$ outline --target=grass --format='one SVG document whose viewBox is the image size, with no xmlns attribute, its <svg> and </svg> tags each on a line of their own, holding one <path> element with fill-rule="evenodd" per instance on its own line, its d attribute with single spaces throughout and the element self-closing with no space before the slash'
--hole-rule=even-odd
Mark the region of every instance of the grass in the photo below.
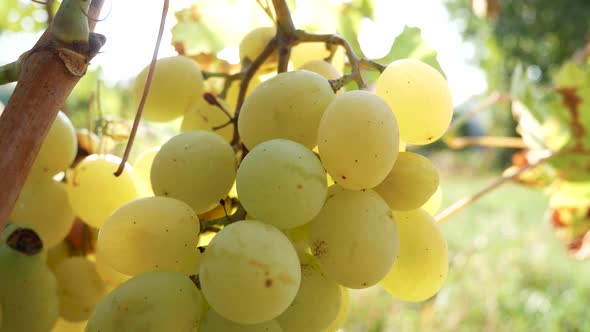
<svg viewBox="0 0 590 332">
<path fill-rule="evenodd" d="M 545 217 L 548 198 L 541 192 L 508 183 L 440 225 L 449 243 L 450 265 L 449 275 L 444 286 L 434 298 L 419 304 L 405 303 L 394 299 L 378 286 L 363 290 L 351 291 L 352 301 L 350 315 L 342 330 L 347 332 L 432 331 L 511 331 L 590 331 L 590 320 L 587 309 L 590 304 L 590 263 L 575 261 L 568 256 L 564 245 L 555 236 Z M 493 178 L 469 178 L 444 178 L 442 185 L 445 206 L 489 183 Z"/>
</svg>

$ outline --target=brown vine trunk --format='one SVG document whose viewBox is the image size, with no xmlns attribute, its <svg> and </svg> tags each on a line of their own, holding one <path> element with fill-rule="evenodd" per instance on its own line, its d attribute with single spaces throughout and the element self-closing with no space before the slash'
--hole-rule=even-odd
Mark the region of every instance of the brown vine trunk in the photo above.
<svg viewBox="0 0 590 332">
<path fill-rule="evenodd" d="M 54 50 L 41 48 L 32 53 L 22 64 L 19 81 L 5 109 L 0 118 L 0 232 L 4 229 L 16 201 L 42 143 L 54 119 L 70 93 L 81 77 L 71 74 Z M 104 0 L 93 0 L 89 15 L 89 22 L 93 29 Z M 46 32 L 40 39 L 37 45 L 42 45 L 52 37 Z"/>
</svg>

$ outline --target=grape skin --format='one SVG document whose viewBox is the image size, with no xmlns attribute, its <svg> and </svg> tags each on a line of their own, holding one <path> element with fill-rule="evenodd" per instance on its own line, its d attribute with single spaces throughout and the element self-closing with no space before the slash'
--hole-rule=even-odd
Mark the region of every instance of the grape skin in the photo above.
<svg viewBox="0 0 590 332">
<path fill-rule="evenodd" d="M 118 209 L 109 217 L 100 230 L 97 243 L 97 251 L 103 261 L 121 273 L 134 276 L 145 272 L 166 270 L 183 271 L 190 271 L 194 262 L 193 257 L 197 250 L 198 237 L 200 228 L 199 221 L 193 210 L 186 204 L 176 199 L 165 197 L 149 197 L 136 200 L 124 205 Z"/>
<path fill-rule="evenodd" d="M 301 280 L 301 272 L 297 253 L 286 236 L 273 226 L 254 220 L 245 220 L 236 222 L 225 227 L 211 241 L 203 255 L 199 274 L 202 290 L 212 309 L 226 319 L 242 324 L 255 324 L 274 319 L 288 307 L 296 296 Z"/>
<path fill-rule="evenodd" d="M 320 331 L 329 326 L 336 318 L 340 309 L 341 299 L 341 294 L 340 285 L 325 276 L 315 262 L 313 257 L 308 254 L 304 254 L 302 261 L 301 269 L 302 281 L 297 295 L 291 304 L 277 319 L 278 322 L 285 332 L 310 331 L 308 332 Z"/>
<path fill-rule="evenodd" d="M 32 166 L 31 170 L 31 174 L 48 176 L 50 177 L 58 173 L 67 169 L 73 162 L 77 152 L 77 137 L 74 127 L 72 123 L 65 113 L 59 111 L 47 134 Z"/>
<path fill-rule="evenodd" d="M 28 224 L 33 226 L 43 241 L 45 247 L 50 248 L 59 244 L 68 234 L 73 224 L 75 216 L 69 201 L 66 186 L 62 183 L 53 180 L 40 175 L 32 175 L 27 180 L 18 197 L 11 215 L 12 223 L 21 225 Z"/>
<path fill-rule="evenodd" d="M 213 310 L 209 310 L 203 319 L 200 327 L 199 332 L 271 332 L 282 332 L 284 331 L 275 319 L 257 324 L 252 324 L 244 325 L 233 322 L 222 317 Z"/>
<path fill-rule="evenodd" d="M 225 197 L 231 188 L 236 176 L 236 162 L 233 149 L 222 137 L 215 133 L 200 130 L 185 132 L 172 138 L 164 144 L 154 158 L 151 171 L 151 184 L 156 195 L 176 198 L 190 205 L 197 214 L 208 211 L 219 204 L 219 200 Z"/>
<path fill-rule="evenodd" d="M 391 268 L 396 256 L 398 241 L 398 235 L 391 211 L 384 200 L 372 190 L 362 191 L 350 191 L 335 185 L 329 188 L 328 197 L 324 206 L 318 215 L 311 221 L 309 233 L 310 246 L 322 270 L 327 276 L 345 287 L 358 289 L 366 288 L 379 282 Z"/>
<path fill-rule="evenodd" d="M 421 209 L 407 211 L 394 211 L 394 214 L 400 237 L 398 256 L 392 268 L 380 283 L 383 288 L 395 297 L 401 300 L 413 302 L 419 302 L 427 299 L 434 295 L 442 286 L 447 275 L 448 269 L 448 249 L 446 241 L 443 235 L 436 225 L 432 216 Z"/>
<path fill-rule="evenodd" d="M 271 224 L 282 229 L 300 226 L 308 222 L 317 215 L 322 207 L 327 193 L 326 174 L 319 159 L 308 149 L 302 145 L 291 141 L 280 139 L 275 139 L 263 143 L 255 147 L 243 160 L 238 171 L 236 180 L 238 195 L 244 207 L 254 218 Z"/>
<path fill-rule="evenodd" d="M 132 168 L 127 164 L 123 172 L 119 177 L 115 177 L 113 173 L 116 171 L 122 159 L 113 155 L 90 155 L 85 158 L 78 164 L 74 170 L 67 175 L 68 183 L 67 188 L 69 201 L 74 211 L 85 223 L 96 228 L 100 228 L 110 214 L 119 207 L 126 203 L 135 199 L 139 196 L 132 174 Z"/>
<path fill-rule="evenodd" d="M 311 149 L 317 144 L 318 128 L 320 120 L 324 111 L 335 95 L 328 81 L 318 74 L 307 71 L 293 71 L 279 74 L 263 82 L 255 88 L 245 100 L 241 110 L 238 125 L 240 136 L 245 146 L 251 150 L 257 145 L 265 141 L 278 138 L 288 139 L 302 144 Z"/>
<path fill-rule="evenodd" d="M 159 122 L 165 122 L 173 120 L 181 116 L 203 95 L 204 89 L 203 77 L 198 63 L 190 58 L 183 56 L 173 56 L 165 58 L 158 59 L 151 84 L 149 92 L 143 111 L 143 117 L 148 120 Z M 134 92 L 135 101 L 138 105 L 142 96 L 149 69 L 149 64 L 139 73 L 135 81 L 133 93 Z"/>
<path fill-rule="evenodd" d="M 133 278 L 111 291 L 97 306 L 88 322 L 85 332 L 132 332 L 136 331 L 149 332 L 178 331 L 196 331 L 200 321 L 200 313 L 202 304 L 201 297 L 197 288 L 188 277 L 180 273 L 172 271 L 146 272 Z"/>
<path fill-rule="evenodd" d="M 348 91 L 338 95 L 325 111 L 319 126 L 319 151 L 322 162 L 328 172 L 338 184 L 345 188 L 352 190 L 357 190 L 373 188 L 383 181 L 392 168 L 398 155 L 399 137 L 396 119 L 386 103 L 380 98 L 370 92 L 358 90 L 359 91 Z"/>
<path fill-rule="evenodd" d="M 136 184 L 139 191 L 143 197 L 148 197 L 154 195 L 151 185 L 150 175 L 151 169 L 155 156 L 161 147 L 157 146 L 146 150 L 141 153 L 136 159 L 133 165 L 133 173 Z"/>
<path fill-rule="evenodd" d="M 429 159 L 421 155 L 410 152 L 400 152 L 396 161 L 391 171 L 383 181 L 374 190 L 382 196 L 388 204 L 392 210 L 401 210 L 406 211 L 416 209 L 425 204 L 428 200 L 435 192 L 439 184 L 439 177 L 437 169 Z"/>
<path fill-rule="evenodd" d="M 69 257 L 62 261 L 55 271 L 58 287 L 60 303 L 60 316 L 70 321 L 84 321 L 88 319 L 96 306 L 107 293 L 107 288 L 97 271 L 95 264 L 83 257 Z"/>
<path fill-rule="evenodd" d="M 447 129 L 451 121 L 453 112 L 453 103 L 450 89 L 446 80 L 437 70 L 427 64 L 415 59 L 402 59 L 390 63 L 379 77 L 376 84 L 376 94 L 384 99 L 390 106 L 398 121 L 401 139 L 410 144 L 422 145 L 431 143 L 441 137 Z"/>
</svg>

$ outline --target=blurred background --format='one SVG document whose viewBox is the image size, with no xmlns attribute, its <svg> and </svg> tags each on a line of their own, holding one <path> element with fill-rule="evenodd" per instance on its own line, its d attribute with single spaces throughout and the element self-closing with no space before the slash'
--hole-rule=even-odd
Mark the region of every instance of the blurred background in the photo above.
<svg viewBox="0 0 590 332">
<path fill-rule="evenodd" d="M 473 194 L 502 175 L 506 168 L 527 166 L 532 156 L 514 153 L 551 147 L 553 137 L 542 131 L 541 146 L 532 146 L 526 137 L 537 135 L 533 126 L 520 122 L 513 114 L 514 102 L 518 98 L 542 128 L 548 119 L 558 118 L 558 127 L 571 134 L 559 151 L 582 142 L 581 154 L 590 156 L 588 137 L 580 138 L 575 128 L 590 129 L 590 108 L 583 97 L 590 99 L 590 78 L 587 59 L 590 52 L 590 1 L 584 0 L 417 0 L 413 1 L 389 0 L 291 0 L 290 4 L 297 27 L 324 33 L 338 32 L 348 38 L 358 53 L 384 63 L 405 57 L 418 58 L 436 67 L 447 77 L 453 94 L 457 126 L 442 140 L 429 146 L 408 148 L 431 157 L 441 172 L 443 200 L 441 210 L 462 198 Z M 378 286 L 363 291 L 351 291 L 351 309 L 344 331 L 590 331 L 587 309 L 590 304 L 590 263 L 586 260 L 584 237 L 590 227 L 590 190 L 586 190 L 575 204 L 582 213 L 565 221 L 559 204 L 552 204 L 551 184 L 560 170 L 580 165 L 564 162 L 556 165 L 549 171 L 540 171 L 502 186 L 439 225 L 448 239 L 451 266 L 446 284 L 434 298 L 417 305 L 395 300 Z M 158 28 L 162 1 L 107 1 L 96 31 L 106 35 L 107 43 L 69 99 L 64 109 L 76 126 L 105 134 L 114 140 L 118 152 L 122 151 L 135 109 L 129 90 L 135 75 L 149 63 Z M 173 0 L 159 57 L 177 54 L 178 49 L 201 60 L 212 53 L 221 60 L 224 68 L 233 68 L 239 63 L 237 46 L 243 35 L 254 27 L 273 24 L 253 0 Z M 11 62 L 34 44 L 59 4 L 57 0 L 42 5 L 26 0 L 1 0 L 0 5 L 0 64 Z M 133 155 L 165 141 L 179 132 L 180 120 L 166 124 L 143 123 Z M 567 94 L 559 93 L 564 81 L 575 81 L 581 88 Z M 14 85 L 0 86 L 0 102 L 7 103 Z M 552 96 L 561 98 L 553 109 L 543 101 Z M 465 141 L 461 136 L 496 138 Z M 367 73 L 368 80 L 374 82 L 375 73 Z M 217 62 L 210 67 L 220 68 Z"/>
</svg>

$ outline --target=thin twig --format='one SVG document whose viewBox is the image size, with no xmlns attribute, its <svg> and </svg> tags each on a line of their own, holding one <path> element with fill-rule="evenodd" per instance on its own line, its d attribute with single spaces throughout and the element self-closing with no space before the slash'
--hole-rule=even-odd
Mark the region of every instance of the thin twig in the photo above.
<svg viewBox="0 0 590 332">
<path fill-rule="evenodd" d="M 122 160 L 117 170 L 114 174 L 116 176 L 120 176 L 125 168 L 126 163 L 129 157 L 130 153 L 139 125 L 144 107 L 150 88 L 156 65 L 159 48 L 163 36 L 165 23 L 169 5 L 169 0 L 164 0 L 159 30 L 153 54 L 145 84 L 143 93 L 141 98 L 133 125 Z"/>
<path fill-rule="evenodd" d="M 216 226 L 226 226 L 232 223 L 239 221 L 244 220 L 247 214 L 247 213 L 243 206 L 239 202 L 237 209 L 232 215 L 227 215 L 221 218 L 216 219 L 207 221 L 201 221 L 200 223 L 201 231 L 211 227 Z"/>
<path fill-rule="evenodd" d="M 464 148 L 470 146 L 477 146 L 501 148 L 525 149 L 529 147 L 526 145 L 521 137 L 488 136 L 476 136 L 454 137 L 455 136 L 445 139 L 445 143 L 452 149 L 459 149 Z"/>
<path fill-rule="evenodd" d="M 505 174 L 488 185 L 477 192 L 454 203 L 441 212 L 436 215 L 435 219 L 437 223 L 441 223 L 447 219 L 473 203 L 488 193 L 499 187 L 501 185 L 509 181 L 514 179 L 524 172 L 537 166 L 545 162 L 555 155 L 551 154 L 549 156 L 542 158 L 535 162 L 527 165 L 512 172 Z"/>
</svg>

